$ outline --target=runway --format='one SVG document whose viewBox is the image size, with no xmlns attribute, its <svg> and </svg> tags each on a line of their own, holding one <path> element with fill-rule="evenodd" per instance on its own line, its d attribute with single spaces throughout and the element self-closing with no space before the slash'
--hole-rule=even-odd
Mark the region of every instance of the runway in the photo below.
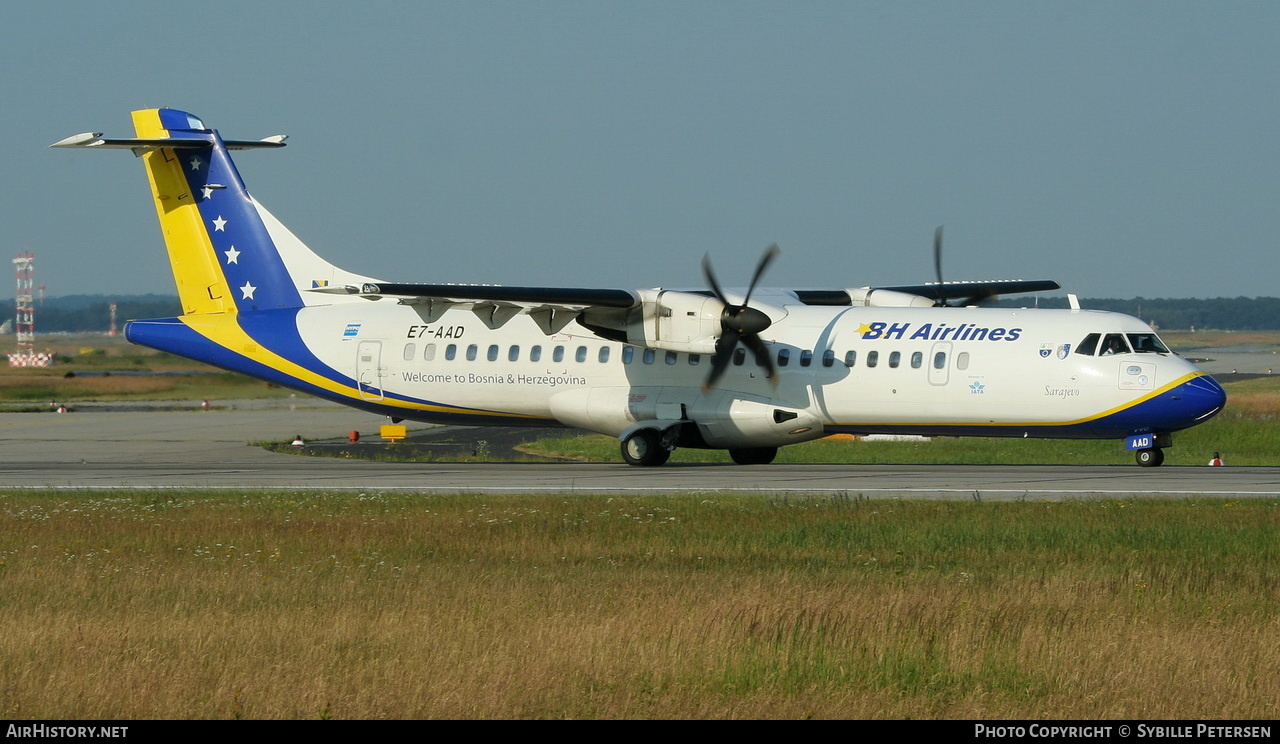
<svg viewBox="0 0 1280 744">
<path fill-rule="evenodd" d="M 831 495 L 854 498 L 919 498 L 994 501 L 1208 495 L 1232 498 L 1280 496 L 1280 468 L 1236 467 L 1022 466 L 772 464 L 763 466 L 673 464 L 653 469 L 632 468 L 620 463 L 396 463 L 276 454 L 248 444 L 252 441 L 288 441 L 295 435 L 340 437 L 353 428 L 366 438 L 375 437 L 382 418 L 307 398 L 294 402 L 238 403 L 233 410 L 118 410 L 0 414 L 0 475 L 8 487 L 76 489 L 242 489 L 411 490 L 426 493 L 545 493 Z"/>
</svg>

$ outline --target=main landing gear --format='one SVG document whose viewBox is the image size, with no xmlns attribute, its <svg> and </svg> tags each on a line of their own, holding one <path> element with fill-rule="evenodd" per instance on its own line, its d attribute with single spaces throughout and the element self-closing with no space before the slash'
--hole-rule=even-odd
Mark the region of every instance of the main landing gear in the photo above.
<svg viewBox="0 0 1280 744">
<path fill-rule="evenodd" d="M 676 446 L 677 435 L 674 429 L 663 432 L 649 428 L 638 430 L 629 435 L 621 444 L 621 454 L 627 464 L 639 467 L 653 467 L 665 464 Z M 750 448 L 729 448 L 729 454 L 735 463 L 743 465 L 758 465 L 769 464 L 776 458 L 778 447 L 752 447 Z"/>
<path fill-rule="evenodd" d="M 1135 457 L 1138 465 L 1145 467 L 1159 467 L 1164 461 L 1164 456 L 1163 449 L 1157 447 L 1135 450 Z"/>
<path fill-rule="evenodd" d="M 621 444 L 621 453 L 627 464 L 640 467 L 648 467 L 659 466 L 667 462 L 674 447 L 667 447 L 662 441 L 664 437 L 659 431 L 652 429 L 641 429 L 628 436 Z"/>
</svg>

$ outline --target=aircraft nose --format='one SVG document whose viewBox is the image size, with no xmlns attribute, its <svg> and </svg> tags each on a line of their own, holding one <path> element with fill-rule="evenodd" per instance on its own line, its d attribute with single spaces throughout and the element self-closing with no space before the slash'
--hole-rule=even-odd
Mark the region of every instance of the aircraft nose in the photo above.
<svg viewBox="0 0 1280 744">
<path fill-rule="evenodd" d="M 1183 402 L 1183 408 L 1193 424 L 1200 423 L 1212 417 L 1222 410 L 1226 402 L 1226 393 L 1222 386 L 1211 376 L 1205 375 L 1193 379 L 1182 385 L 1177 391 L 1178 397 Z"/>
</svg>

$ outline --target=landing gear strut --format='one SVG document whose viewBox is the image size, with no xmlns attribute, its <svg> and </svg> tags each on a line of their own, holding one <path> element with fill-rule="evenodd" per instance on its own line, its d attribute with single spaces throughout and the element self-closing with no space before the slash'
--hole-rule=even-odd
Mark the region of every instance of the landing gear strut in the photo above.
<svg viewBox="0 0 1280 744">
<path fill-rule="evenodd" d="M 1161 465 L 1164 461 L 1164 456 L 1163 449 L 1157 447 L 1137 450 L 1135 453 L 1137 464 L 1143 467 L 1156 467 Z"/>
</svg>

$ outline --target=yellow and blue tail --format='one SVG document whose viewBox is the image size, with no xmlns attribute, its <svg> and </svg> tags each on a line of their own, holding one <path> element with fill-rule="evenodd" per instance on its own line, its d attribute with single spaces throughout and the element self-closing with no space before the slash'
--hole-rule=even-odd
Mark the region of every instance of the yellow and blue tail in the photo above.
<svg viewBox="0 0 1280 744">
<path fill-rule="evenodd" d="M 54 147 L 129 149 L 143 158 L 184 315 L 248 312 L 333 303 L 336 295 L 311 293 L 307 290 L 359 285 L 369 278 L 342 271 L 317 256 L 248 194 L 228 150 L 284 147 L 284 135 L 250 141 L 226 140 L 196 117 L 180 110 L 162 108 L 133 111 L 136 139 L 108 139 L 96 133 L 77 135 L 55 143 Z"/>
<path fill-rule="evenodd" d="M 359 296 L 361 285 L 378 280 L 341 270 L 315 254 L 249 195 L 228 152 L 233 150 L 283 147 L 283 135 L 254 141 L 226 140 L 190 113 L 161 108 L 133 112 L 137 138 L 113 139 L 92 132 L 55 142 L 54 147 L 131 150 L 144 161 L 184 313 L 174 318 L 129 321 L 124 331 L 129 341 L 201 361 L 363 409 L 394 416 L 465 423 L 493 423 L 498 420 L 526 418 L 374 389 L 357 380 L 357 345 L 343 346 L 350 335 L 352 311 L 367 308 L 368 301 Z M 325 353 L 322 360 L 302 332 L 304 310 L 311 313 L 306 323 L 312 341 Z"/>
<path fill-rule="evenodd" d="M 55 142 L 54 147 L 132 150 L 144 162 L 184 314 L 175 318 L 129 321 L 124 331 L 131 342 L 160 349 L 343 402 L 360 401 L 359 386 L 349 373 L 319 360 L 300 336 L 298 316 L 303 307 L 362 301 L 352 293 L 369 278 L 343 271 L 317 256 L 249 195 L 228 150 L 283 147 L 283 135 L 255 141 L 226 140 L 187 112 L 161 108 L 133 112 L 137 138 L 113 139 L 91 132 Z"/>
</svg>

